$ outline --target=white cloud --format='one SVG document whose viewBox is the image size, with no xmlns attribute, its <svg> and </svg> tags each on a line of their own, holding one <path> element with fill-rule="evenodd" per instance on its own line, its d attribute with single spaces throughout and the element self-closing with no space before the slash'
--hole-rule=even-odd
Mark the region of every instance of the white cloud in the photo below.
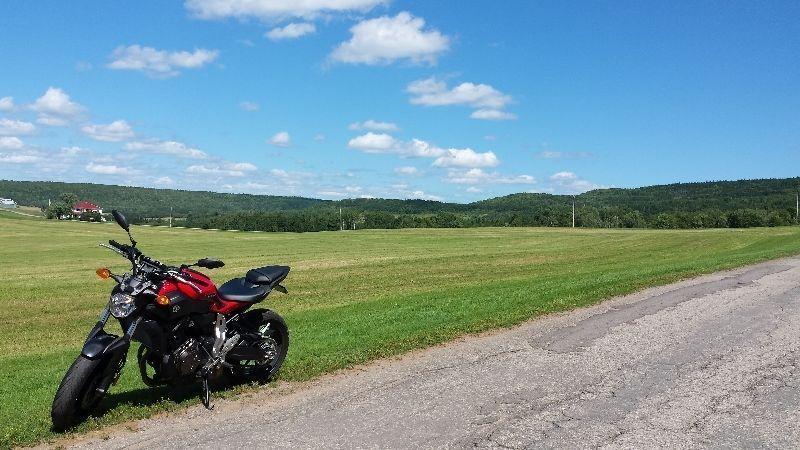
<svg viewBox="0 0 800 450">
<path fill-rule="evenodd" d="M 243 172 L 254 171 L 258 169 L 258 167 L 251 163 L 245 162 L 240 162 L 236 163 L 232 162 L 226 162 L 222 164 L 222 168 L 226 170 L 237 171 Z"/>
<path fill-rule="evenodd" d="M 124 148 L 128 150 L 139 151 L 146 151 L 161 154 L 173 155 L 178 157 L 192 159 L 207 159 L 209 154 L 199 149 L 190 147 L 183 143 L 175 141 L 165 141 L 151 140 L 149 141 L 137 141 L 126 143 Z"/>
<path fill-rule="evenodd" d="M 23 149 L 24 145 L 23 141 L 16 137 L 0 137 L 0 150 L 14 150 Z"/>
<path fill-rule="evenodd" d="M 490 167 L 498 166 L 500 162 L 496 155 L 492 152 L 479 153 L 469 148 L 464 149 L 448 149 L 445 154 L 441 156 L 434 161 L 433 165 L 439 167 L 463 167 L 467 168 Z"/>
<path fill-rule="evenodd" d="M 558 172 L 552 175 L 550 178 L 551 181 L 564 182 L 574 181 L 574 180 L 578 179 L 577 175 L 572 172 L 562 171 L 563 172 Z"/>
<path fill-rule="evenodd" d="M 60 150 L 64 156 L 75 156 L 83 154 L 87 154 L 91 152 L 90 151 L 81 147 L 77 146 L 73 146 L 69 147 L 62 147 Z"/>
<path fill-rule="evenodd" d="M 544 151 L 536 153 L 536 157 L 547 159 L 579 159 L 592 158 L 594 155 L 590 152 L 571 152 L 549 151 Z"/>
<path fill-rule="evenodd" d="M 291 146 L 291 139 L 290 134 L 286 131 L 280 131 L 268 140 L 269 144 L 280 147 L 287 147 Z"/>
<path fill-rule="evenodd" d="M 110 142 L 117 142 L 132 138 L 134 134 L 132 129 L 126 121 L 122 120 L 116 120 L 109 124 L 88 124 L 81 127 L 82 132 L 91 138 L 96 140 Z"/>
<path fill-rule="evenodd" d="M 319 191 L 315 194 L 317 195 L 324 198 L 344 198 L 348 196 L 348 194 L 343 192 L 336 191 L 330 190 L 321 190 L 323 191 Z"/>
<path fill-rule="evenodd" d="M 154 180 L 153 183 L 157 185 L 170 186 L 174 184 L 175 183 L 173 179 L 167 176 L 163 176 Z"/>
<path fill-rule="evenodd" d="M 52 126 L 65 126 L 77 118 L 85 109 L 84 107 L 70 99 L 69 95 L 59 88 L 49 87 L 47 91 L 32 104 L 30 108 L 38 113 L 37 123 Z"/>
<path fill-rule="evenodd" d="M 602 186 L 580 178 L 575 173 L 567 171 L 561 171 L 550 176 L 550 180 L 554 186 L 554 191 L 564 192 L 571 194 L 576 194 L 588 191 L 590 190 L 602 188 Z"/>
<path fill-rule="evenodd" d="M 486 84 L 477 84 L 466 82 L 460 84 L 448 90 L 446 83 L 432 78 L 411 82 L 407 87 L 407 91 L 415 96 L 410 99 L 410 103 L 428 106 L 461 105 L 466 105 L 478 108 L 503 108 L 512 101 L 511 97 Z"/>
<path fill-rule="evenodd" d="M 354 131 L 365 130 L 387 132 L 394 132 L 399 131 L 399 127 L 394 123 L 377 121 L 370 119 L 363 122 L 356 122 L 349 125 L 347 128 Z"/>
<path fill-rule="evenodd" d="M 250 112 L 254 112 L 260 110 L 260 106 L 258 103 L 250 101 L 243 101 L 239 103 L 239 106 L 242 110 Z"/>
<path fill-rule="evenodd" d="M 436 195 L 429 194 L 422 190 L 406 189 L 399 189 L 395 192 L 399 197 L 409 199 L 417 199 L 437 201 L 442 201 L 442 198 Z"/>
<path fill-rule="evenodd" d="M 455 184 L 465 184 L 469 185 L 484 184 L 529 185 L 538 183 L 536 179 L 529 175 L 523 175 L 509 176 L 500 174 L 496 172 L 489 173 L 479 168 L 473 168 L 465 171 L 461 170 L 452 170 L 448 171 L 447 175 L 444 179 L 445 182 Z"/>
<path fill-rule="evenodd" d="M 98 174 L 109 175 L 127 174 L 131 172 L 130 169 L 123 167 L 111 164 L 97 164 L 91 161 L 85 168 L 87 172 Z"/>
<path fill-rule="evenodd" d="M 315 33 L 316 29 L 315 25 L 311 23 L 290 23 L 283 27 L 274 28 L 265 34 L 268 39 L 275 41 L 290 39 L 295 39 L 305 35 Z"/>
<path fill-rule="evenodd" d="M 467 188 L 466 191 L 470 193 L 481 193 L 482 191 L 483 190 L 474 186 L 471 186 Z"/>
<path fill-rule="evenodd" d="M 27 164 L 34 163 L 42 161 L 42 157 L 35 154 L 0 154 L 0 162 L 4 163 L 15 164 Z"/>
<path fill-rule="evenodd" d="M 469 148 L 461 149 L 452 148 L 448 149 L 443 149 L 423 140 L 415 139 L 408 141 L 401 141 L 388 134 L 369 132 L 351 139 L 348 143 L 349 148 L 372 154 L 395 154 L 404 157 L 436 158 L 432 165 L 439 167 L 462 167 L 466 168 L 479 167 L 493 167 L 499 165 L 500 161 L 493 152 L 479 153 Z"/>
<path fill-rule="evenodd" d="M 208 165 L 192 165 L 186 168 L 186 173 L 197 175 L 214 175 L 219 176 L 242 177 L 246 175 L 245 171 L 232 169 L 217 165 L 210 164 Z"/>
<path fill-rule="evenodd" d="M 213 62 L 219 55 L 218 50 L 196 49 L 192 52 L 186 51 L 179 51 L 171 52 L 138 45 L 118 46 L 111 55 L 112 60 L 106 67 L 117 70 L 132 70 L 142 72 L 153 78 L 167 78 L 176 76 L 180 74 L 180 69 L 196 69 Z"/>
<path fill-rule="evenodd" d="M 363 135 L 355 137 L 348 142 L 348 147 L 357 150 L 373 154 L 397 154 L 404 157 L 426 157 L 433 158 L 442 156 L 446 151 L 423 140 L 416 139 L 406 142 L 397 139 L 385 133 L 375 133 L 369 132 Z"/>
<path fill-rule="evenodd" d="M 36 127 L 33 123 L 3 118 L 4 119 L 0 119 L 0 136 L 25 135 L 33 134 L 36 130 Z"/>
<path fill-rule="evenodd" d="M 280 178 L 288 178 L 290 174 L 286 171 L 282 169 L 270 169 L 269 172 L 271 175 Z"/>
<path fill-rule="evenodd" d="M 390 135 L 383 133 L 375 133 L 369 132 L 365 134 L 351 139 L 348 143 L 348 147 L 366 152 L 367 153 L 389 153 L 394 152 L 398 148 L 399 142 Z"/>
<path fill-rule="evenodd" d="M 405 156 L 436 158 L 445 154 L 445 150 L 420 139 L 412 139 L 412 142 L 406 144 L 402 152 Z"/>
<path fill-rule="evenodd" d="M 401 59 L 406 59 L 414 63 L 424 63 L 435 64 L 438 56 L 449 49 L 449 38 L 435 29 L 423 30 L 425 23 L 424 19 L 415 17 L 407 12 L 401 12 L 394 17 L 384 16 L 362 21 L 350 28 L 352 35 L 349 40 L 340 44 L 330 55 L 330 59 L 334 61 L 353 64 L 366 64 L 370 65 L 389 64 Z"/>
<path fill-rule="evenodd" d="M 13 110 L 15 106 L 14 104 L 13 97 L 7 96 L 8 97 L 4 97 L 0 98 L 0 111 L 9 111 Z"/>
<path fill-rule="evenodd" d="M 284 187 L 291 186 L 297 186 L 301 185 L 305 187 L 310 183 L 310 180 L 316 176 L 312 173 L 306 172 L 291 172 L 281 169 L 273 168 L 268 171 L 269 175 L 272 177 L 280 180 L 279 185 Z"/>
<path fill-rule="evenodd" d="M 514 120 L 518 118 L 515 114 L 505 111 L 494 109 L 479 109 L 470 114 L 470 118 L 484 120 L 493 120 L 497 121 L 506 120 Z"/>
<path fill-rule="evenodd" d="M 208 20 L 230 18 L 244 19 L 254 17 L 266 21 L 276 21 L 294 18 L 313 19 L 325 14 L 355 11 L 365 12 L 380 4 L 388 3 L 388 0 L 237 0 L 186 0 L 184 6 L 196 17 Z"/>
<path fill-rule="evenodd" d="M 416 105 L 431 106 L 444 106 L 457 105 L 468 106 L 477 109 L 469 116 L 474 119 L 493 120 L 508 120 L 517 118 L 514 114 L 502 110 L 513 101 L 512 97 L 501 92 L 488 84 L 478 84 L 466 82 L 449 89 L 446 83 L 435 78 L 429 78 L 412 82 L 407 87 L 407 92 L 413 95 L 409 102 Z"/>
<path fill-rule="evenodd" d="M 402 167 L 398 167 L 394 169 L 394 172 L 398 174 L 407 176 L 411 176 L 419 174 L 419 170 L 415 167 L 411 166 L 404 166 Z"/>
<path fill-rule="evenodd" d="M 314 137 L 314 141 L 318 142 L 322 142 L 325 141 L 326 137 L 325 135 L 321 133 L 317 133 Z"/>
</svg>

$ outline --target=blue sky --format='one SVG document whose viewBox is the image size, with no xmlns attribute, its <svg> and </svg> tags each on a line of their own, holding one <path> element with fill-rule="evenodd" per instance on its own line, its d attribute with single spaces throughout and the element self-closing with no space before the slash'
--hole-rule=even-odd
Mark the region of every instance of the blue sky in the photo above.
<svg viewBox="0 0 800 450">
<path fill-rule="evenodd" d="M 0 179 L 71 181 L 332 198 L 361 197 L 421 198 L 465 202 L 521 191 L 573 193 L 600 187 L 628 187 L 684 181 L 797 176 L 800 159 L 800 2 L 646 2 L 607 1 L 603 2 L 306 0 L 301 7 L 291 0 L 190 0 L 121 2 L 5 1 L 0 4 Z"/>
</svg>

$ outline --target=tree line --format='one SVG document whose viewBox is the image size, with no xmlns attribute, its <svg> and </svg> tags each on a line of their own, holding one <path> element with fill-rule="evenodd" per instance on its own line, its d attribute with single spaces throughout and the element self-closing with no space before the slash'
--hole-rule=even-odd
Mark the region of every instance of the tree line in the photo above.
<svg viewBox="0 0 800 450">
<path fill-rule="evenodd" d="M 452 203 L 413 199 L 362 199 L 326 200 L 296 197 L 188 191 L 79 183 L 0 181 L 0 196 L 12 198 L 22 205 L 41 206 L 50 217 L 57 217 L 77 200 L 86 200 L 99 205 L 105 210 L 121 209 L 133 223 L 166 224 L 171 216 L 179 223 L 190 227 L 271 231 L 314 231 L 362 228 L 407 228 L 509 226 L 571 226 L 573 201 L 576 209 L 575 226 L 598 228 L 701 228 L 775 226 L 794 224 L 796 220 L 796 197 L 800 183 L 800 177 L 795 178 L 683 183 L 627 189 L 599 189 L 573 196 L 538 193 L 519 193 L 468 203 Z"/>
<path fill-rule="evenodd" d="M 381 211 L 342 210 L 341 215 L 336 211 L 260 212 L 245 212 L 204 216 L 191 216 L 180 222 L 182 226 L 209 229 L 286 232 L 332 231 L 344 229 L 455 228 L 486 227 L 522 227 L 526 226 L 567 227 L 572 225 L 571 208 L 547 208 L 536 212 L 501 212 L 457 213 L 447 212 L 420 214 L 396 213 Z M 645 228 L 668 229 L 739 228 L 792 225 L 797 223 L 792 210 L 772 211 L 752 209 L 741 209 L 725 212 L 717 210 L 665 213 L 660 213 L 649 218 L 640 212 L 623 208 L 584 206 L 576 209 L 575 223 L 576 227 L 597 228 Z M 148 223 L 165 226 L 166 219 L 150 219 Z"/>
</svg>

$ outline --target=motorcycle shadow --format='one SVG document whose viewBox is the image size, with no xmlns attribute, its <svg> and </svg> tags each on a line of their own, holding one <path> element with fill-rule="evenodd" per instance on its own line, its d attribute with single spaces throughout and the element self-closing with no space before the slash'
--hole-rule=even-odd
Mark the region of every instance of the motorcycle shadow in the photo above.
<svg viewBox="0 0 800 450">
<path fill-rule="evenodd" d="M 150 407 L 160 404 L 165 404 L 167 410 L 174 406 L 183 405 L 188 406 L 200 402 L 202 387 L 198 384 L 190 384 L 183 386 L 169 386 L 147 387 L 116 393 L 112 391 L 105 397 L 99 408 L 92 416 L 99 418 L 119 408 L 131 408 Z M 217 381 L 212 384 L 212 393 L 222 394 L 226 391 L 242 384 L 232 381 Z"/>
</svg>

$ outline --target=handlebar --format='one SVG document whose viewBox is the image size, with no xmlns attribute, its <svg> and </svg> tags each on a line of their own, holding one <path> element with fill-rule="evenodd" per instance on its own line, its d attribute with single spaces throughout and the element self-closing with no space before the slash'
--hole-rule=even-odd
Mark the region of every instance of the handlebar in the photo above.
<svg viewBox="0 0 800 450">
<path fill-rule="evenodd" d="M 174 279 L 190 286 L 199 292 L 202 290 L 193 283 L 182 276 L 181 271 L 182 267 L 174 267 L 166 265 L 145 255 L 135 247 L 130 245 L 120 243 L 114 240 L 108 240 L 109 246 L 125 256 L 130 260 L 135 269 L 145 264 L 151 267 L 154 271 L 146 271 L 161 277 L 166 277 Z"/>
</svg>

